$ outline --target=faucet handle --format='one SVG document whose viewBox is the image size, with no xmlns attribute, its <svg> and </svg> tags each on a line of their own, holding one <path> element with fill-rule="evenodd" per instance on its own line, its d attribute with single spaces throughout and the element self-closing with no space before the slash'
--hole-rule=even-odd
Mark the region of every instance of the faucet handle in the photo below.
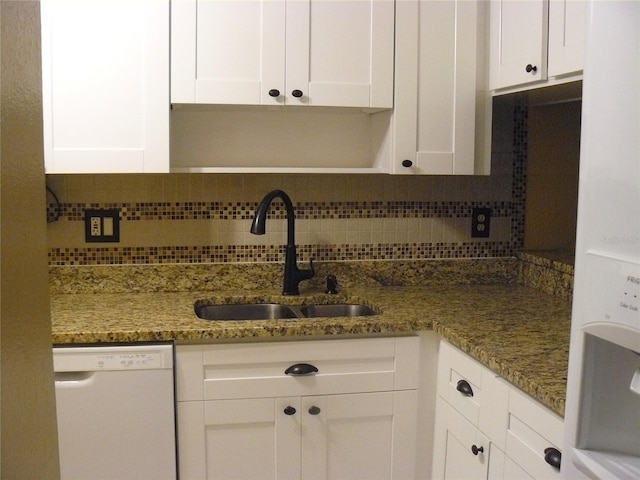
<svg viewBox="0 0 640 480">
<path fill-rule="evenodd" d="M 298 270 L 301 275 L 301 276 L 300 280 L 304 280 L 311 279 L 315 274 L 314 266 L 313 265 L 313 259 L 310 259 L 309 264 L 309 270 Z"/>
</svg>

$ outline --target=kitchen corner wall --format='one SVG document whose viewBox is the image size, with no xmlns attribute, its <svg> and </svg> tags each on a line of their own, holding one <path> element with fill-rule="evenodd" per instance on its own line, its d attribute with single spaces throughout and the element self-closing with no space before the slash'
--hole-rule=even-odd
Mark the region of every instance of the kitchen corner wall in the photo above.
<svg viewBox="0 0 640 480">
<path fill-rule="evenodd" d="M 498 257 L 511 256 L 522 246 L 524 231 L 524 199 L 526 152 L 526 108 L 495 104 L 491 175 L 487 177 L 285 174 L 155 174 L 133 175 L 49 175 L 46 182 L 60 200 L 59 208 L 51 195 L 48 203 L 49 216 L 59 212 L 59 219 L 48 226 L 49 265 L 85 265 L 185 263 L 270 262 L 283 261 L 286 238 L 285 214 L 279 199 L 273 202 L 265 236 L 249 234 L 251 219 L 259 201 L 271 189 L 282 189 L 290 195 L 296 210 L 296 241 L 300 260 L 335 261 Z M 85 243 L 83 214 L 86 208 L 119 208 L 121 217 L 119 243 Z M 471 238 L 471 211 L 476 206 L 492 208 L 490 238 Z"/>
</svg>

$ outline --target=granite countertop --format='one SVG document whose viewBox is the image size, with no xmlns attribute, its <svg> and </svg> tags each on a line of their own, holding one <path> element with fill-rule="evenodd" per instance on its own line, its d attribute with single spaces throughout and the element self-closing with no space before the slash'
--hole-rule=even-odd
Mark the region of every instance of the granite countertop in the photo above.
<svg viewBox="0 0 640 480">
<path fill-rule="evenodd" d="M 356 293 L 331 295 L 320 293 L 309 293 L 299 296 L 284 296 L 274 290 L 254 291 L 250 294 L 240 290 L 231 290 L 220 293 L 203 292 L 128 293 L 53 295 L 51 304 L 52 308 L 53 344 L 66 343 L 139 342 L 152 341 L 207 342 L 237 340 L 241 341 L 279 338 L 333 335 L 357 335 L 410 333 L 431 328 L 431 321 L 409 304 L 402 303 L 412 294 L 405 288 L 374 288 L 361 295 Z M 379 312 L 376 316 L 346 318 L 282 319 L 240 321 L 220 320 L 201 320 L 195 315 L 194 306 L 195 302 L 217 304 L 242 303 L 281 303 L 294 305 L 324 303 L 361 303 L 369 305 Z"/>
<path fill-rule="evenodd" d="M 283 297 L 274 289 L 252 290 L 249 296 L 244 289 L 230 289 L 214 293 L 207 291 L 51 294 L 53 344 L 156 341 L 199 342 L 216 342 L 317 337 L 331 335 L 397 335 L 433 329 L 451 343 L 482 363 L 560 415 L 564 413 L 571 307 L 569 300 L 510 283 L 491 285 L 368 286 L 346 288 L 337 297 L 314 292 L 295 297 Z M 197 319 L 193 303 L 198 300 L 224 303 L 250 301 L 293 303 L 353 302 L 368 304 L 379 311 L 378 315 L 368 317 L 250 321 L 210 321 Z"/>
</svg>

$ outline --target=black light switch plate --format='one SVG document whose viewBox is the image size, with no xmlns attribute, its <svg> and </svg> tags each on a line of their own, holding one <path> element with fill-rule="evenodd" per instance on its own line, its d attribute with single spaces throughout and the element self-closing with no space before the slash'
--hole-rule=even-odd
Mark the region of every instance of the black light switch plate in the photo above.
<svg viewBox="0 0 640 480">
<path fill-rule="evenodd" d="M 89 243 L 118 242 L 120 241 L 119 217 L 120 213 L 119 209 L 88 209 L 84 211 L 85 233 L 85 241 Z"/>
</svg>

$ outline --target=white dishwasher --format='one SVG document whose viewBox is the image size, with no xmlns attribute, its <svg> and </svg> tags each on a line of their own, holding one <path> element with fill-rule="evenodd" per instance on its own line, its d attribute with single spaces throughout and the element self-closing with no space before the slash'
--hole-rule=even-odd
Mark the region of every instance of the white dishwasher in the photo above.
<svg viewBox="0 0 640 480">
<path fill-rule="evenodd" d="M 59 446 L 62 480 L 78 479 L 87 480 L 101 479 L 106 480 L 152 480 L 176 479 L 175 407 L 173 361 L 173 346 L 169 344 L 143 344 L 128 346 L 55 347 L 53 351 Z"/>
</svg>

